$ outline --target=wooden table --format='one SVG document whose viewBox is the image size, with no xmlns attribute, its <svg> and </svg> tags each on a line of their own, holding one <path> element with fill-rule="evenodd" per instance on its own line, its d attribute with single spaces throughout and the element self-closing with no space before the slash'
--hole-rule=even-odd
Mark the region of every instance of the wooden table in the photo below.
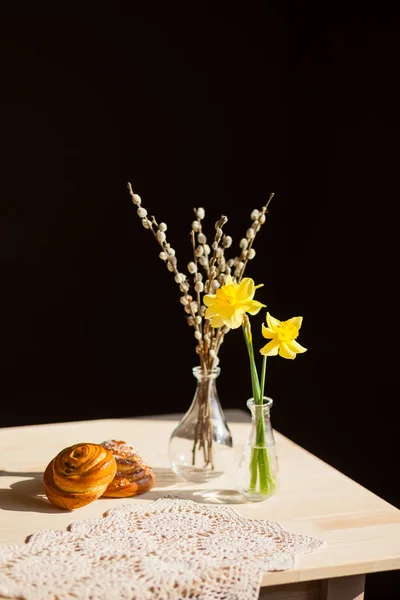
<svg viewBox="0 0 400 600">
<path fill-rule="evenodd" d="M 126 502 L 147 503 L 173 492 L 177 496 L 201 502 L 217 502 L 211 490 L 220 490 L 220 499 L 225 495 L 236 511 L 244 517 L 275 520 L 294 533 L 301 533 L 324 539 L 327 546 L 312 553 L 299 556 L 297 568 L 279 572 L 267 572 L 263 577 L 260 597 L 272 600 L 295 599 L 353 600 L 363 598 L 365 574 L 400 569 L 400 511 L 275 431 L 280 467 L 281 484 L 277 495 L 263 502 L 252 504 L 238 502 L 238 498 L 233 492 L 233 471 L 207 484 L 195 485 L 183 482 L 169 469 L 167 455 L 169 437 L 176 421 L 141 419 L 111 419 L 16 427 L 0 428 L 0 544 L 22 543 L 29 534 L 44 529 L 64 529 L 73 521 L 102 516 L 105 510 Z M 61 449 L 78 442 L 101 442 L 110 438 L 121 439 L 133 445 L 154 470 L 156 475 L 156 486 L 143 496 L 127 499 L 100 499 L 73 512 L 61 512 L 49 503 L 43 492 L 42 475 L 47 464 Z M 249 423 L 229 422 L 238 459 L 249 430 Z"/>
</svg>

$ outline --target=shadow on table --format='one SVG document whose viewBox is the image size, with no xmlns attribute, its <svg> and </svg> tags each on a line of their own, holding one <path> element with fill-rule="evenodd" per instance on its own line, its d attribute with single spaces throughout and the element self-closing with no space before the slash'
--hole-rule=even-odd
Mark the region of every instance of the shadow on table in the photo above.
<svg viewBox="0 0 400 600">
<path fill-rule="evenodd" d="M 241 504 L 247 502 L 236 490 L 226 489 L 184 489 L 187 483 L 176 475 L 170 468 L 158 468 L 153 468 L 155 476 L 155 488 L 139 496 L 146 500 L 155 500 L 163 497 L 189 499 L 204 504 Z M 10 489 L 0 489 L 0 509 L 4 510 L 25 511 L 44 513 L 50 513 L 65 512 L 65 510 L 55 506 L 48 501 L 43 488 L 43 472 L 22 472 L 0 471 L 0 476 L 27 478 L 10 485 Z M 101 498 L 98 500 L 107 500 L 107 498 Z M 129 497 L 124 500 L 130 501 Z"/>
<path fill-rule="evenodd" d="M 0 471 L 0 477 L 4 476 L 13 477 L 11 476 L 27 478 L 10 485 L 10 489 L 0 489 L 0 509 L 7 510 L 24 511 L 29 510 L 29 511 L 45 513 L 63 512 L 62 510 L 49 503 L 44 491 L 42 480 L 43 476 L 43 472 L 22 472 Z"/>
<path fill-rule="evenodd" d="M 240 495 L 237 491 L 229 489 L 207 489 L 201 490 L 181 489 L 177 489 L 173 491 L 167 491 L 163 492 L 160 490 L 154 489 L 142 495 L 146 499 L 156 500 L 162 498 L 175 498 L 192 500 L 201 504 L 243 504 L 248 502 L 245 498 Z"/>
<path fill-rule="evenodd" d="M 141 496 L 145 499 L 149 499 L 154 500 L 165 497 L 174 498 L 188 499 L 205 504 L 241 504 L 248 501 L 236 491 L 231 489 L 185 489 L 187 482 L 176 475 L 172 469 L 168 468 L 157 468 L 153 468 L 155 476 L 155 487 Z M 162 488 L 168 488 L 165 492 Z"/>
</svg>

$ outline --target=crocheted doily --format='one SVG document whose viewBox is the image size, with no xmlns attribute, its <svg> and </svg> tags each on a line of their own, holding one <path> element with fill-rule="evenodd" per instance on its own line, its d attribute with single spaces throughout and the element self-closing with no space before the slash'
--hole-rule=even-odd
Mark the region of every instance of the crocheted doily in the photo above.
<svg viewBox="0 0 400 600">
<path fill-rule="evenodd" d="M 274 521 L 245 519 L 230 507 L 202 505 L 193 501 L 166 497 L 145 505 L 128 504 L 109 510 L 100 518 L 74 522 L 65 530 L 47 530 L 35 533 L 24 544 L 0 546 L 0 595 L 27 600 L 73 600 L 180 600 L 185 598 L 215 600 L 254 600 L 258 597 L 263 572 L 289 569 L 295 566 L 296 555 L 319 549 L 325 542 L 309 536 L 290 533 Z"/>
</svg>

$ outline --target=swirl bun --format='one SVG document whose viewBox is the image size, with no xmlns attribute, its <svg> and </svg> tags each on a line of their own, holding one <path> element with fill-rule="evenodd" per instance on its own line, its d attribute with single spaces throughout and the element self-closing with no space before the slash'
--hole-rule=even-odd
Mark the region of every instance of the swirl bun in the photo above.
<svg viewBox="0 0 400 600">
<path fill-rule="evenodd" d="M 46 495 L 49 501 L 60 508 L 71 510 L 84 506 L 95 500 L 101 496 L 116 474 L 117 466 L 113 453 L 102 445 L 90 443 L 78 443 L 62 450 L 47 466 L 43 476 L 43 482 Z"/>
<path fill-rule="evenodd" d="M 126 497 L 138 495 L 148 491 L 154 486 L 155 477 L 152 470 L 141 458 L 135 451 L 133 447 L 123 441 L 111 440 L 102 442 L 102 446 L 113 454 L 115 458 L 117 466 L 117 472 L 113 480 L 108 486 L 106 490 L 103 494 L 104 497 Z"/>
</svg>

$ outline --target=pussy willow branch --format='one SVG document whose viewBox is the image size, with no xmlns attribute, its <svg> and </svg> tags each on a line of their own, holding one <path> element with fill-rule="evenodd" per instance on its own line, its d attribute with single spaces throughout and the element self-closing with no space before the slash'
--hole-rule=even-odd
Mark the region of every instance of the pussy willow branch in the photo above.
<svg viewBox="0 0 400 600">
<path fill-rule="evenodd" d="M 192 316 L 194 322 L 194 326 L 195 330 L 199 332 L 201 337 L 198 341 L 198 344 L 200 348 L 199 356 L 201 363 L 203 369 L 205 365 L 204 346 L 200 329 L 198 324 L 196 320 L 196 315 L 192 303 L 190 303 L 191 316 Z M 159 240 L 153 226 L 154 225 L 158 226 L 157 221 L 153 215 L 152 220 L 148 219 L 148 227 L 152 232 L 157 242 L 161 247 L 164 252 L 168 250 L 165 245 L 165 243 Z M 171 261 L 170 263 L 173 268 L 173 272 L 177 278 L 180 274 L 177 268 L 177 263 Z M 131 196 L 134 201 L 134 193 L 132 187 L 130 183 L 128 183 L 128 189 Z"/>
<path fill-rule="evenodd" d="M 195 275 L 197 275 L 198 262 L 196 253 L 195 234 L 195 233 L 192 228 L 191 233 L 191 237 L 193 252 L 193 259 L 196 266 L 196 271 Z M 201 305 L 201 295 L 200 291 L 196 290 L 198 306 L 200 307 Z M 199 330 L 203 337 L 202 324 L 199 328 Z M 199 221 L 200 223 L 200 219 L 198 219 Z"/>
<path fill-rule="evenodd" d="M 267 202 L 265 206 L 262 207 L 261 213 L 255 221 L 257 223 L 257 227 L 252 229 L 254 229 L 254 235 L 249 241 L 249 245 L 246 250 L 246 254 L 243 263 L 244 263 L 237 281 L 239 283 L 241 282 L 246 267 L 249 260 L 250 251 L 257 233 L 261 227 L 261 226 L 265 220 L 264 216 L 266 213 L 269 205 L 275 193 L 271 193 Z M 245 251 L 242 249 L 242 257 Z"/>
<path fill-rule="evenodd" d="M 201 219 L 197 213 L 196 209 L 193 209 L 196 215 L 196 219 L 198 226 L 197 234 L 198 240 L 199 248 L 202 252 L 199 256 L 196 254 L 197 261 L 196 262 L 197 266 L 199 264 L 203 268 L 206 275 L 208 276 L 209 263 L 208 256 L 209 249 L 207 243 L 206 238 L 204 234 L 202 226 Z M 191 230 L 195 233 L 193 229 Z"/>
<path fill-rule="evenodd" d="M 216 222 L 215 227 L 216 231 L 213 244 L 212 243 L 213 253 L 210 263 L 209 263 L 207 289 L 207 293 L 212 293 L 213 285 L 217 272 L 215 265 L 219 254 L 218 249 L 220 248 L 219 244 L 223 235 L 222 228 L 226 223 L 229 219 L 223 214 L 220 219 Z M 207 318 L 204 327 L 204 331 L 206 335 L 210 337 L 210 344 L 208 350 L 211 346 L 212 338 L 215 336 L 215 331 L 212 327 L 211 336 L 210 335 L 210 320 Z M 216 357 L 212 356 L 212 363 L 214 363 Z"/>
<path fill-rule="evenodd" d="M 239 261 L 243 257 L 243 265 L 237 280 L 239 284 L 243 277 L 247 264 L 250 259 L 252 246 L 257 233 L 265 221 L 265 215 L 269 205 L 275 193 L 271 193 L 267 202 L 261 209 L 260 213 L 254 221 L 251 228 L 254 232 L 252 237 L 246 236 L 248 243 L 247 247 L 243 249 L 240 257 L 238 257 Z M 215 348 L 216 355 L 217 356 L 225 335 L 230 329 L 224 326 L 218 329 Z M 210 360 L 211 366 L 214 361 Z"/>
<path fill-rule="evenodd" d="M 211 417 L 212 417 L 210 404 L 209 400 L 210 396 L 210 389 L 213 384 L 211 378 L 207 378 L 200 383 L 199 394 L 199 416 L 195 428 L 195 436 L 192 449 L 192 465 L 195 466 L 196 452 L 196 447 L 198 443 L 198 451 L 203 450 L 204 463 L 203 468 L 210 466 L 212 470 L 214 469 L 213 458 L 213 431 Z"/>
</svg>

